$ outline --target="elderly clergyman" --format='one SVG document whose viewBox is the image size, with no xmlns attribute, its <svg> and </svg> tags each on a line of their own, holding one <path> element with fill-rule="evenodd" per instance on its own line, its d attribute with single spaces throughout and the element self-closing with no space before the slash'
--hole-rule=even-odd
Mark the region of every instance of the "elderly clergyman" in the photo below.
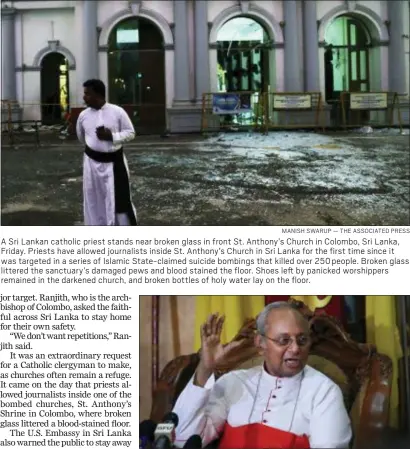
<svg viewBox="0 0 410 449">
<path fill-rule="evenodd" d="M 179 417 L 179 424 L 176 429 L 176 446 L 182 447 L 187 439 L 195 433 L 202 437 L 204 446 L 220 438 L 219 449 L 313 448 L 348 448 L 352 435 L 351 426 L 340 388 L 326 376 L 306 364 L 310 345 L 308 323 L 302 315 L 288 303 L 278 302 L 267 306 L 257 318 L 257 334 L 254 342 L 264 359 L 264 364 L 250 369 L 231 371 L 215 381 L 214 368 L 240 343 L 233 342 L 223 348 L 220 339 L 224 318 L 212 314 L 201 328 L 201 360 L 193 377 L 180 395 L 173 410 Z"/>
</svg>

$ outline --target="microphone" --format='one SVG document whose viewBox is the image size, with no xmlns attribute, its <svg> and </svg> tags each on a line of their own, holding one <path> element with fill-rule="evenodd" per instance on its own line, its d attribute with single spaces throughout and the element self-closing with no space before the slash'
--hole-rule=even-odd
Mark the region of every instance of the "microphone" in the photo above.
<svg viewBox="0 0 410 449">
<path fill-rule="evenodd" d="M 148 447 L 154 440 L 154 433 L 157 426 L 155 422 L 151 420 L 145 420 L 140 423 L 139 434 L 140 443 L 139 445 L 140 449 L 144 449 Z"/>
<path fill-rule="evenodd" d="M 186 442 L 184 446 L 183 445 L 183 449 L 201 449 L 202 447 L 202 438 L 198 435 L 192 435 Z"/>
<path fill-rule="evenodd" d="M 155 441 L 153 447 L 156 449 L 171 449 L 172 446 L 175 440 L 175 429 L 178 425 L 179 419 L 175 413 L 171 412 L 167 413 L 163 419 L 163 422 L 158 424 L 156 428 L 154 433 Z"/>
</svg>

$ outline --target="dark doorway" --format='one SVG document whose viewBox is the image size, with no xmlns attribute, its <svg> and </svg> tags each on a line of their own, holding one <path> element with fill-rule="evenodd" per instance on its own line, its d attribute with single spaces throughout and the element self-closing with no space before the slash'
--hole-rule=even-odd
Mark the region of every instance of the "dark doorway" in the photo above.
<svg viewBox="0 0 410 449">
<path fill-rule="evenodd" d="M 325 40 L 328 46 L 325 52 L 325 70 L 326 92 L 326 101 L 338 99 L 342 91 L 359 92 L 366 92 L 370 91 L 369 69 L 369 49 L 371 45 L 370 34 L 362 22 L 355 18 L 348 16 L 340 16 L 331 23 L 326 31 Z"/>
<path fill-rule="evenodd" d="M 110 34 L 109 43 L 108 67 L 109 73 L 109 101 L 122 106 L 128 113 L 135 126 L 137 132 L 148 134 L 162 132 L 166 129 L 165 61 L 164 41 L 161 33 L 157 26 L 147 19 L 141 18 L 129 18 L 119 23 Z"/>
<path fill-rule="evenodd" d="M 63 119 L 64 114 L 69 108 L 69 87 L 68 62 L 64 55 L 57 52 L 52 52 L 43 57 L 41 64 L 41 82 L 42 124 L 49 125 L 61 124 Z"/>
</svg>

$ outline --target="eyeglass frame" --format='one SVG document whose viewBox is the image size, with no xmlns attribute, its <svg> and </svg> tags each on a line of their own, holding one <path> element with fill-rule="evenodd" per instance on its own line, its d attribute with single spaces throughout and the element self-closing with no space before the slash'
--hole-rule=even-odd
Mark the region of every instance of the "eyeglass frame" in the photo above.
<svg viewBox="0 0 410 449">
<path fill-rule="evenodd" d="M 281 344 L 279 340 L 274 338 L 269 337 L 265 334 L 260 334 L 262 338 L 263 337 L 266 338 L 279 346 L 284 348 L 287 347 L 287 348 L 291 346 L 293 342 L 297 341 L 296 342 L 297 346 L 300 348 L 304 348 L 310 344 L 311 342 L 311 337 L 306 335 L 302 335 L 299 337 L 304 337 L 308 340 L 305 342 L 307 343 L 301 344 L 295 338 L 289 337 L 290 341 L 286 344 Z"/>
</svg>

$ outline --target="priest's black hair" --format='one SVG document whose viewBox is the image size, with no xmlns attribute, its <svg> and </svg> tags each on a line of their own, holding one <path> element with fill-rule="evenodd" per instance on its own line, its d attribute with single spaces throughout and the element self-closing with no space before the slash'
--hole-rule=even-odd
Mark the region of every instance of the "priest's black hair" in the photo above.
<svg viewBox="0 0 410 449">
<path fill-rule="evenodd" d="M 106 92 L 106 90 L 104 82 L 98 79 L 89 79 L 83 83 L 83 87 L 86 87 L 91 89 L 97 94 L 103 98 L 105 98 Z"/>
</svg>

